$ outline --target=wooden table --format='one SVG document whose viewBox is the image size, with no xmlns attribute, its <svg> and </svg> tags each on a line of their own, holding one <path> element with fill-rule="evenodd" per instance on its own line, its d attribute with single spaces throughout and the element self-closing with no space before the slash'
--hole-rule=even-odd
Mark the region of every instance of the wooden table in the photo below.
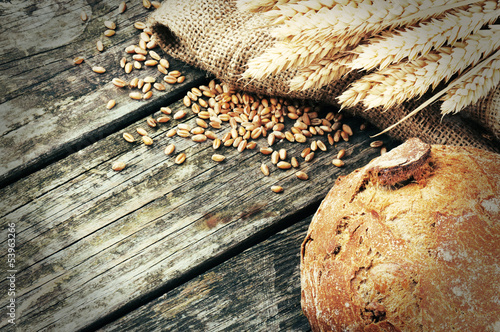
<svg viewBox="0 0 500 332">
<path fill-rule="evenodd" d="M 168 85 L 166 91 L 155 91 L 149 100 L 129 99 L 130 88 L 119 89 L 110 82 L 115 76 L 129 81 L 134 77 L 154 76 L 159 83 L 164 76 L 153 67 L 126 73 L 119 65 L 126 46 L 138 43 L 140 31 L 133 27 L 134 22 L 144 21 L 154 8 L 147 10 L 140 1 L 128 2 L 125 13 L 118 14 L 119 1 L 13 1 L 0 3 L 2 26 L 0 65 L 1 80 L 0 193 L 2 276 L 0 283 L 2 314 L 0 331 L 151 330 L 182 331 L 306 331 L 310 328 L 300 306 L 299 248 L 313 214 L 338 177 L 364 165 L 381 152 L 369 146 L 376 128 L 359 131 L 361 119 L 351 118 L 343 121 L 354 129 L 354 135 L 321 151 L 308 164 L 298 155 L 313 139 L 327 141 L 325 136 L 315 136 L 303 144 L 280 141 L 273 148 L 286 148 L 289 156 L 298 156 L 309 181 L 297 180 L 294 169 L 281 171 L 272 165 L 269 157 L 260 153 L 259 148 L 268 145 L 265 138 L 256 139 L 257 149 L 239 152 L 234 148 L 224 147 L 218 152 L 227 156 L 223 163 L 212 162 L 212 142 L 199 143 L 177 136 L 168 139 L 165 132 L 181 123 L 194 124 L 195 116 L 181 101 L 190 88 L 209 83 L 209 75 L 169 57 L 159 49 L 154 50 L 170 62 L 170 70 L 179 70 L 186 78 L 183 83 Z M 151 128 L 146 125 L 146 118 L 160 116 L 160 108 L 168 106 L 174 111 L 187 110 L 187 117 Z M 123 132 L 135 133 L 137 127 L 144 127 L 155 141 L 153 145 L 126 142 L 122 137 Z M 170 143 L 176 144 L 176 153 L 185 152 L 188 159 L 180 165 L 162 151 Z M 340 149 L 346 149 L 345 166 L 338 169 L 330 163 Z M 117 23 L 116 35 L 104 37 L 106 19 Z M 128 167 L 118 173 L 110 168 L 115 161 L 125 161 Z M 271 166 L 271 174 L 265 177 L 258 168 L 264 162 Z M 220 129 L 213 130 L 220 137 L 230 129 L 225 122 Z M 285 191 L 277 195 L 269 189 L 274 184 L 282 186 Z M 99 74 L 92 71 L 91 66 L 104 66 L 107 72 Z M 390 149 L 398 144 L 383 135 L 382 139 Z M 100 53 L 96 48 L 96 40 L 102 40 L 105 49 Z M 81 65 L 73 65 L 76 55 L 86 58 Z M 109 99 L 116 99 L 116 106 L 108 110 L 106 105 Z M 79 18 L 82 10 L 89 16 L 86 22 Z"/>
</svg>

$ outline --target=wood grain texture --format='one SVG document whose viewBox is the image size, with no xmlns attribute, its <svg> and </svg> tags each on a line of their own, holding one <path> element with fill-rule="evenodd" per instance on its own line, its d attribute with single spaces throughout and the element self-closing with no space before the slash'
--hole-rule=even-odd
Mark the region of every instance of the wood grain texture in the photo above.
<svg viewBox="0 0 500 332">
<path fill-rule="evenodd" d="M 104 327 L 100 331 L 242 331 L 310 331 L 310 326 L 301 309 L 300 258 L 300 246 L 305 236 L 312 217 L 309 216 L 220 265 L 191 280 L 114 322 Z"/>
<path fill-rule="evenodd" d="M 19 328 L 26 330 L 74 330 L 85 327 L 136 300 L 182 278 L 206 262 L 232 250 L 248 239 L 264 233 L 298 211 L 318 202 L 324 197 L 338 176 L 362 166 L 378 154 L 378 150 L 369 147 L 370 137 L 376 130 L 355 133 L 348 142 L 343 142 L 325 152 L 319 152 L 311 163 L 302 162 L 300 168 L 309 174 L 311 180 L 301 181 L 295 177 L 295 170 L 280 170 L 271 166 L 271 176 L 265 177 L 258 168 L 263 161 L 271 165 L 269 156 L 264 156 L 256 149 L 239 153 L 233 148 L 224 148 L 221 152 L 227 159 L 219 164 L 211 161 L 213 150 L 210 142 L 199 144 L 185 138 L 165 138 L 165 132 L 179 122 L 173 121 L 153 129 L 146 126 L 144 118 L 136 123 L 0 190 L 0 195 L 7 198 L 0 203 L 2 245 L 5 245 L 6 223 L 16 222 L 17 242 L 17 285 Z M 151 146 L 126 142 L 121 136 L 124 131 L 134 133 L 138 126 L 146 127 L 156 142 Z M 177 154 L 182 151 L 187 154 L 187 161 L 180 166 L 173 163 L 174 156 L 166 156 L 162 150 L 171 142 L 175 142 Z M 289 156 L 299 156 L 305 145 L 284 141 L 276 144 L 275 149 L 286 146 Z M 346 149 L 346 167 L 336 168 L 330 163 L 340 148 Z M 111 171 L 111 164 L 117 160 L 125 161 L 129 166 L 120 172 Z M 284 193 L 276 194 L 269 189 L 274 183 L 285 187 Z M 174 111 L 185 108 L 180 101 L 171 106 Z M 3 293 L 0 303 L 4 309 L 8 298 Z M 195 119 L 191 115 L 181 121 L 193 124 Z M 226 124 L 218 133 L 219 137 L 229 130 Z M 264 138 L 257 140 L 258 146 L 267 146 Z M 358 128 L 360 121 L 351 120 L 352 128 Z M 0 287 L 6 287 L 7 281 L 1 280 Z M 0 330 L 8 329 L 3 320 Z"/>
<path fill-rule="evenodd" d="M 154 50 L 164 57 L 170 59 L 172 69 L 179 69 L 187 78 L 184 83 L 167 87 L 166 91 L 156 91 L 149 101 L 134 101 L 128 97 L 130 89 L 119 89 L 110 82 L 116 76 L 128 81 L 136 76 L 142 78 L 148 75 L 155 76 L 159 82 L 165 76 L 152 67 L 145 68 L 126 74 L 118 63 L 123 56 L 131 60 L 131 55 L 124 52 L 126 46 L 139 43 L 139 32 L 132 23 L 144 20 L 151 11 L 144 8 L 141 2 L 130 2 L 124 14 L 118 14 L 117 10 L 119 2 L 70 0 L 24 1 L 0 2 L 0 10 L 3 28 L 0 43 L 0 156 L 0 185 L 35 169 L 37 165 L 44 165 L 90 144 L 147 114 L 153 106 L 173 102 L 184 89 L 205 79 L 205 73 L 169 58 L 158 47 Z M 104 37 L 104 20 L 114 20 L 117 25 L 116 34 L 111 37 Z M 102 75 L 91 71 L 91 66 L 103 66 L 108 71 Z M 107 111 L 106 106 L 108 99 L 115 99 L 117 103 L 113 109 Z M 86 58 L 82 64 L 75 66 L 72 61 L 77 55 Z M 106 50 L 99 52 L 96 48 L 96 41 L 101 39 Z M 87 12 L 88 20 L 84 22 L 79 18 L 82 11 Z"/>
</svg>

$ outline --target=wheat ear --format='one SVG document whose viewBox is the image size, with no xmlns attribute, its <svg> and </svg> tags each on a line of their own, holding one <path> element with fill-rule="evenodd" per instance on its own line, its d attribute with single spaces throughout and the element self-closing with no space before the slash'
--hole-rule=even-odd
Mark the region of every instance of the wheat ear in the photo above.
<svg viewBox="0 0 500 332">
<path fill-rule="evenodd" d="M 262 79 L 290 68 L 298 68 L 302 66 L 306 66 L 325 57 L 331 57 L 338 53 L 340 49 L 336 47 L 335 41 L 325 41 L 322 43 L 316 43 L 308 45 L 304 45 L 285 42 L 277 42 L 274 46 L 267 50 L 261 55 L 255 58 L 251 59 L 247 62 L 248 68 L 241 76 L 248 78 Z"/>
<path fill-rule="evenodd" d="M 346 53 L 344 51 L 343 55 L 333 59 L 324 59 L 300 69 L 299 73 L 290 82 L 290 88 L 292 91 L 299 90 L 304 90 L 312 88 L 314 89 L 318 89 L 334 81 L 338 80 L 348 73 L 351 69 L 345 65 L 351 63 L 356 54 Z"/>
<path fill-rule="evenodd" d="M 497 58 L 485 64 L 476 75 L 474 75 L 463 81 L 459 86 L 455 86 L 446 93 L 441 99 L 444 101 L 441 106 L 441 114 L 457 113 L 467 106 L 475 103 L 485 96 L 496 86 L 500 83 L 500 59 Z"/>
<path fill-rule="evenodd" d="M 428 23 L 421 24 L 419 27 L 408 28 L 403 31 L 390 32 L 381 37 L 372 39 L 368 45 L 361 45 L 352 51 L 360 55 L 349 66 L 353 69 L 362 69 L 369 70 L 378 66 L 380 70 L 392 63 L 396 63 L 405 58 L 409 60 L 415 60 L 417 56 L 425 55 L 432 49 L 436 49 L 442 46 L 445 42 L 449 45 L 453 45 L 457 40 L 465 38 L 469 34 L 476 32 L 485 24 L 494 22 L 500 15 L 500 4 L 497 0 L 493 0 L 471 5 L 463 9 L 455 9 L 451 10 L 438 19 L 433 19 Z"/>
<path fill-rule="evenodd" d="M 407 100 L 424 94 L 430 87 L 435 88 L 441 81 L 447 81 L 455 74 L 459 74 L 469 66 L 474 66 L 483 56 L 488 54 L 500 47 L 500 30 L 498 25 L 492 25 L 490 30 L 480 30 L 476 33 L 470 35 L 461 42 L 457 42 L 454 47 L 442 47 L 414 61 L 407 63 L 399 63 L 365 76 L 356 82 L 338 98 L 343 107 L 352 106 L 362 100 L 365 107 L 370 108 L 382 106 L 386 109 Z"/>
<path fill-rule="evenodd" d="M 344 6 L 338 5 L 331 9 L 314 15 L 304 15 L 286 22 L 274 30 L 276 36 L 283 40 L 293 38 L 307 42 L 314 40 L 325 40 L 331 38 L 343 38 L 347 36 L 375 34 L 387 28 L 393 28 L 404 25 L 409 25 L 425 19 L 439 15 L 448 10 L 475 2 L 471 0 L 454 0 L 450 1 L 442 0 L 430 0 L 400 1 L 396 2 L 379 0 L 354 2 Z"/>
</svg>

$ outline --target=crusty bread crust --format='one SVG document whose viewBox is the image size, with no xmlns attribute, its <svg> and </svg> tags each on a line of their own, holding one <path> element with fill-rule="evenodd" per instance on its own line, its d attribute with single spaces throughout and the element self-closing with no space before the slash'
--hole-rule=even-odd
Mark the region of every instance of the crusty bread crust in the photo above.
<svg viewBox="0 0 500 332">
<path fill-rule="evenodd" d="M 432 146 L 426 162 L 419 166 L 422 172 L 415 172 L 418 182 L 409 177 L 403 184 L 382 185 L 370 172 L 377 160 L 338 180 L 320 206 L 312 221 L 301 249 L 302 308 L 314 331 L 500 331 L 500 155 L 473 148 L 445 146 Z"/>
</svg>

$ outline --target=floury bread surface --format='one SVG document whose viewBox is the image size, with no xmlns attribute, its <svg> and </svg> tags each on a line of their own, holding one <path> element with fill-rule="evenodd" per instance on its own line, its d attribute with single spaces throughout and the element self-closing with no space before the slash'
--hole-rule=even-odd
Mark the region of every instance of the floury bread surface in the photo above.
<svg viewBox="0 0 500 332">
<path fill-rule="evenodd" d="M 414 140 L 404 144 L 345 177 L 340 177 L 321 205 L 312 221 L 302 247 L 301 258 L 302 308 L 314 331 L 500 331 L 500 155 L 471 148 L 431 145 Z M 412 159 L 414 145 L 418 155 Z M 395 176 L 395 181 L 390 181 L 391 176 Z"/>
</svg>

